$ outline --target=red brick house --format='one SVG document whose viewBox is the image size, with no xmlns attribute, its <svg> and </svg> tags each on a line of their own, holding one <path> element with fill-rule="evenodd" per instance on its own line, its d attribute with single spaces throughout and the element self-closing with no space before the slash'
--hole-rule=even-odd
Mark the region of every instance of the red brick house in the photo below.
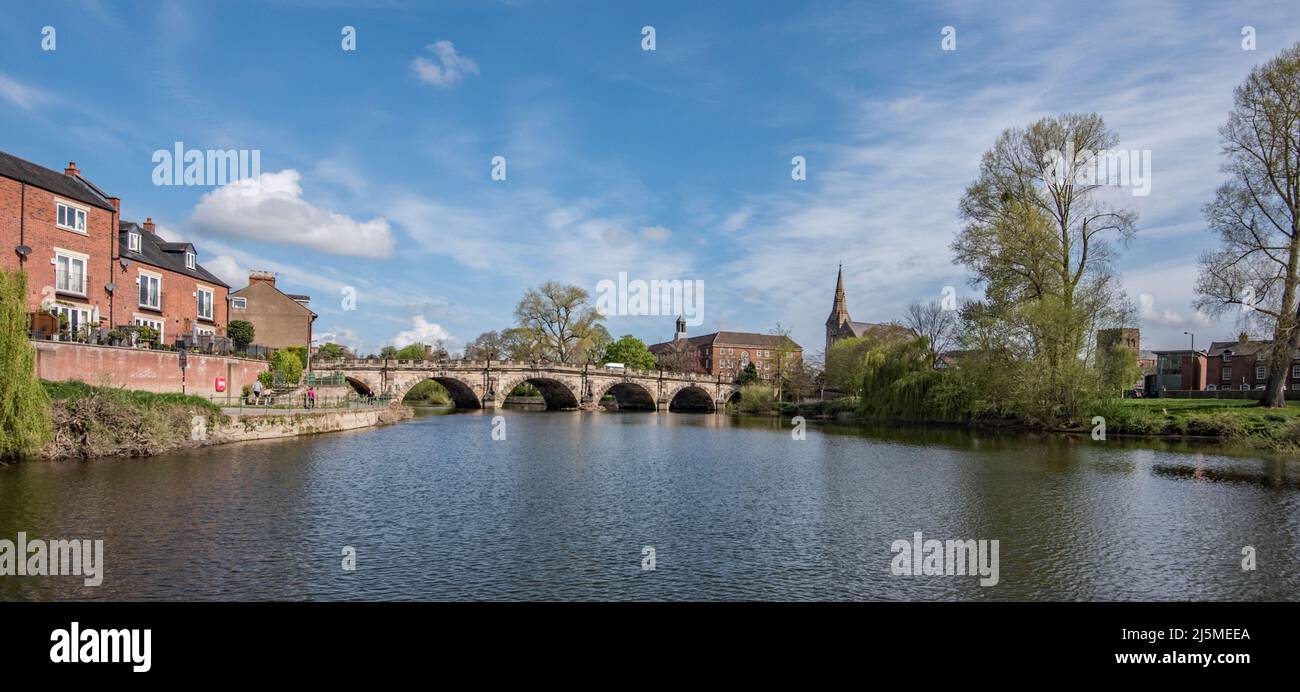
<svg viewBox="0 0 1300 692">
<path fill-rule="evenodd" d="M 61 315 L 72 333 L 108 325 L 117 311 L 113 267 L 115 263 L 119 199 L 109 197 L 86 179 L 72 162 L 62 174 L 0 151 L 0 235 L 6 250 L 0 253 L 0 269 L 25 271 L 28 278 L 28 312 L 34 316 Z"/>
<path fill-rule="evenodd" d="M 84 177 L 73 162 L 61 173 L 0 151 L 0 238 L 10 251 L 0 252 L 0 269 L 24 271 L 29 279 L 27 307 L 35 332 L 95 340 L 114 327 L 148 324 L 160 335 L 159 343 L 171 344 L 184 335 L 224 335 L 228 317 L 227 285 L 198 264 L 193 244 L 167 242 L 157 236 L 151 218 L 142 225 L 120 221 L 120 199 L 109 196 Z M 60 329 L 60 315 L 67 328 Z"/>
<path fill-rule="evenodd" d="M 1207 360 L 1206 353 L 1187 349 L 1153 351 L 1156 361 L 1153 372 L 1146 376 L 1149 378 L 1148 394 L 1154 394 L 1165 391 L 1204 390 L 1207 384 Z"/>
<path fill-rule="evenodd" d="M 118 303 L 121 307 L 115 318 L 115 325 L 147 325 L 157 332 L 159 343 L 170 344 L 183 339 L 191 346 L 207 343 L 202 337 L 224 337 L 228 318 L 228 300 L 229 286 L 199 264 L 195 247 L 188 242 L 169 242 L 158 236 L 151 217 L 141 224 L 124 221 L 119 226 L 119 257 L 114 274 L 120 297 Z"/>
<path fill-rule="evenodd" d="M 1207 352 L 1207 380 L 1206 389 L 1217 390 L 1243 390 L 1262 389 L 1267 385 L 1268 375 L 1267 361 L 1273 345 L 1273 341 L 1251 341 L 1244 332 L 1236 342 L 1213 342 Z M 1284 383 L 1288 390 L 1300 389 L 1300 351 L 1296 351 L 1292 357 Z"/>
<path fill-rule="evenodd" d="M 700 371 L 729 380 L 737 379 L 748 364 L 753 363 L 760 380 L 774 380 L 780 375 L 782 368 L 801 361 L 803 348 L 788 337 L 754 333 L 722 331 L 695 337 L 686 337 L 685 320 L 679 317 L 677 321 L 677 331 L 673 341 L 655 344 L 647 348 L 658 357 L 675 347 L 681 348 L 684 343 L 694 350 Z"/>
</svg>

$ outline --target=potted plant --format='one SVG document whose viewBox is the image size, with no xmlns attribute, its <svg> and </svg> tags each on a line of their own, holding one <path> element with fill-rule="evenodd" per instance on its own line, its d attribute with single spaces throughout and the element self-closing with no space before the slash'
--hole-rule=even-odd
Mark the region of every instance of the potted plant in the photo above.
<svg viewBox="0 0 1300 692">
<path fill-rule="evenodd" d="M 58 313 L 58 322 L 59 326 L 58 331 L 60 341 L 65 340 L 65 333 L 68 331 L 69 321 L 68 317 L 66 313 Z M 69 339 L 70 341 L 70 334 Z"/>
<path fill-rule="evenodd" d="M 107 335 L 110 345 L 115 346 L 121 346 L 125 338 L 124 333 L 119 329 L 112 329 L 108 331 Z"/>
<path fill-rule="evenodd" d="M 151 327 L 144 325 L 136 331 L 138 342 L 145 347 L 149 347 L 157 338 L 157 334 Z"/>
</svg>

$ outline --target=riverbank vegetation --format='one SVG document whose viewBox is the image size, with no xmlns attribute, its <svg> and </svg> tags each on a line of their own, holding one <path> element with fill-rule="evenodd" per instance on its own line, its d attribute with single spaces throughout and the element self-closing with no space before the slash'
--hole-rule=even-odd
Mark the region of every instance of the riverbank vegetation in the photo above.
<svg viewBox="0 0 1300 692">
<path fill-rule="evenodd" d="M 35 354 L 27 339 L 28 319 L 25 310 L 27 295 L 26 275 L 21 272 L 0 271 L 0 462 L 34 453 L 50 439 L 52 431 L 48 397 L 35 376 Z"/>
<path fill-rule="evenodd" d="M 403 403 L 411 405 L 434 406 L 450 406 L 452 402 L 451 396 L 444 386 L 433 380 L 429 379 L 418 383 L 410 389 L 404 398 Z"/>
<path fill-rule="evenodd" d="M 39 456 L 52 459 L 83 459 L 102 456 L 149 456 L 190 445 L 226 418 L 219 407 L 204 398 L 176 393 L 154 393 L 107 387 L 97 387 L 79 382 L 41 382 L 42 390 L 49 396 L 53 438 L 41 449 Z"/>
</svg>

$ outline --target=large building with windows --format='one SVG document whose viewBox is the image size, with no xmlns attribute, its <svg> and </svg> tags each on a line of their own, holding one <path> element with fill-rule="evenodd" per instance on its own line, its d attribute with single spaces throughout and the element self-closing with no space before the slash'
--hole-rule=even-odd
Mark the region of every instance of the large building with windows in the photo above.
<svg viewBox="0 0 1300 692">
<path fill-rule="evenodd" d="M 159 335 L 158 342 L 170 344 L 188 335 L 225 335 L 227 286 L 199 264 L 193 244 L 168 242 L 157 236 L 151 218 L 142 225 L 120 221 L 121 199 L 107 195 L 71 163 L 60 173 L 0 151 L 0 240 L 9 250 L 0 253 L 0 269 L 22 271 L 27 275 L 28 292 L 27 309 L 34 335 L 102 342 L 104 331 L 148 324 Z"/>
<path fill-rule="evenodd" d="M 802 347 L 787 336 L 742 332 L 721 331 L 694 337 L 687 337 L 685 320 L 679 317 L 676 323 L 676 333 L 673 341 L 651 345 L 649 349 L 662 362 L 674 351 L 689 354 L 693 367 L 679 369 L 702 372 L 732 380 L 737 379 L 751 362 L 761 380 L 776 380 L 785 368 L 802 361 Z"/>
</svg>

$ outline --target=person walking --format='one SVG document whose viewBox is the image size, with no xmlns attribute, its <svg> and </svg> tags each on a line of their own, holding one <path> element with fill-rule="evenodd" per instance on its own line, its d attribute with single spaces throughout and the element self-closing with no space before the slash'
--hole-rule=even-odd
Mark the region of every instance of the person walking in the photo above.
<svg viewBox="0 0 1300 692">
<path fill-rule="evenodd" d="M 252 390 L 255 400 L 255 405 L 261 405 L 261 401 L 262 385 L 260 379 L 254 382 Z"/>
<path fill-rule="evenodd" d="M 316 406 L 316 394 L 314 386 L 308 388 L 308 408 L 313 410 Z"/>
</svg>

